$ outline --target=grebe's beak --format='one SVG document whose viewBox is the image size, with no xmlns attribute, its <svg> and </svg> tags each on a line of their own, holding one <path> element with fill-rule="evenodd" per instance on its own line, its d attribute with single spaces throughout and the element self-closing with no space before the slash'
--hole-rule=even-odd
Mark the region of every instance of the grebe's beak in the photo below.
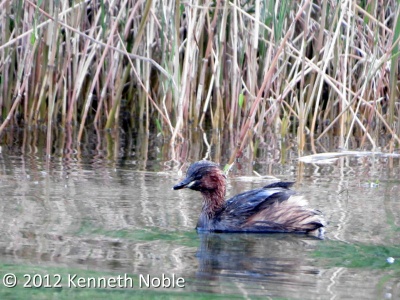
<svg viewBox="0 0 400 300">
<path fill-rule="evenodd" d="M 184 188 L 190 188 L 195 182 L 196 181 L 189 177 L 186 178 L 181 182 L 177 184 L 173 187 L 173 190 L 176 190 Z"/>
</svg>

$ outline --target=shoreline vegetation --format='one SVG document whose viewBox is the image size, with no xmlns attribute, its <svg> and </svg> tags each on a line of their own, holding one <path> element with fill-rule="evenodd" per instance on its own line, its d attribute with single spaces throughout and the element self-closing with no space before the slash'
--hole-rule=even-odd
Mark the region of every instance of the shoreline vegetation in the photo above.
<svg viewBox="0 0 400 300">
<path fill-rule="evenodd" d="M 318 145 L 324 138 L 335 137 L 339 149 L 349 149 L 349 141 L 353 138 L 360 140 L 359 149 L 380 150 L 391 153 L 398 151 L 400 143 L 399 56 L 400 26 L 400 4 L 393 0 L 380 4 L 376 1 L 287 1 L 238 1 L 124 0 L 111 2 L 99 1 L 6 1 L 0 2 L 0 100 L 1 118 L 0 133 L 3 137 L 11 128 L 23 128 L 28 131 L 40 128 L 46 132 L 46 154 L 50 155 L 58 131 L 73 132 L 74 143 L 78 145 L 84 140 L 88 129 L 162 134 L 172 147 L 188 138 L 190 129 L 229 131 L 231 143 L 229 165 L 247 148 L 256 149 L 258 145 L 268 143 L 267 136 L 273 134 L 283 138 L 290 136 L 295 138 L 300 156 L 308 143 L 313 153 L 317 152 Z"/>
</svg>

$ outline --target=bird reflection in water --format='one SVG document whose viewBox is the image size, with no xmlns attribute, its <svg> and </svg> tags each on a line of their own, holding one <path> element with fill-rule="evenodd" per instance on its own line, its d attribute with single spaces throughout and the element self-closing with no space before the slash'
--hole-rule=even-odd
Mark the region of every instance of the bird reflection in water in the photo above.
<svg viewBox="0 0 400 300">
<path fill-rule="evenodd" d="M 207 233 L 199 233 L 200 245 L 196 254 L 199 264 L 197 274 L 197 278 L 203 280 L 213 280 L 214 286 L 220 289 L 228 286 L 222 283 L 228 281 L 243 282 L 257 284 L 258 290 L 261 284 L 265 289 L 272 283 L 278 283 L 285 286 L 285 290 L 295 288 L 299 285 L 309 284 L 315 284 L 315 276 L 320 273 L 319 269 L 313 266 L 313 259 L 310 254 L 315 248 L 317 244 L 320 240 L 309 236 L 292 234 L 293 235 L 281 234 L 239 234 Z"/>
</svg>

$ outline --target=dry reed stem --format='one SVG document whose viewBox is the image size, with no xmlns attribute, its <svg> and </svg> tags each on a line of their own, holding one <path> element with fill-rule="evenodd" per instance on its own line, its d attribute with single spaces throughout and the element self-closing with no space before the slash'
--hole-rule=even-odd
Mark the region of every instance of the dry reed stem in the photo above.
<svg viewBox="0 0 400 300">
<path fill-rule="evenodd" d="M 291 30 L 288 31 L 282 40 L 277 51 L 273 60 L 272 61 L 268 71 L 265 75 L 262 85 L 257 94 L 257 97 L 251 107 L 245 123 L 240 132 L 239 144 L 235 148 L 235 149 L 231 155 L 230 159 L 228 163 L 229 165 L 233 164 L 236 157 L 237 153 L 241 151 L 245 145 L 247 138 L 250 126 L 253 124 L 256 110 L 262 98 L 262 94 L 263 94 L 265 90 L 268 90 L 271 83 L 271 79 L 280 55 L 283 50 L 288 39 L 291 33 Z M 309 4 L 310 1 L 305 1 L 305 3 L 300 9 L 295 18 L 295 20 L 299 19 L 305 9 Z"/>
<path fill-rule="evenodd" d="M 0 131 L 23 120 L 22 125 L 30 127 L 45 124 L 49 131 L 60 117 L 60 127 L 79 124 L 76 141 L 82 141 L 86 126 L 93 124 L 97 129 L 117 127 L 120 115 L 129 116 L 131 125 L 147 132 L 155 131 L 167 134 L 172 146 L 182 137 L 181 132 L 190 127 L 219 130 L 228 127 L 234 146 L 231 150 L 230 162 L 244 153 L 252 155 L 269 130 L 285 136 L 292 131 L 298 138 L 299 152 L 304 151 L 309 141 L 313 151 L 317 151 L 314 144 L 329 134 L 339 137 L 341 147 L 346 147 L 353 136 L 361 137 L 361 147 L 379 147 L 380 129 L 391 135 L 390 149 L 395 149 L 399 143 L 398 62 L 398 45 L 400 38 L 399 6 L 396 1 L 390 0 L 384 5 L 346 0 L 340 3 L 324 0 L 317 2 L 263 1 L 226 1 L 184 2 L 167 0 L 161 4 L 157 1 L 118 0 L 108 4 L 85 1 L 70 7 L 66 1 L 44 2 L 39 6 L 30 0 L 26 0 L 21 10 L 14 2 L 1 2 L 0 20 L 3 31 L 0 37 L 0 107 L 3 119 Z M 47 143 L 48 155 L 55 136 L 48 132 Z M 30 64 L 23 64 L 29 57 L 33 60 Z"/>
</svg>

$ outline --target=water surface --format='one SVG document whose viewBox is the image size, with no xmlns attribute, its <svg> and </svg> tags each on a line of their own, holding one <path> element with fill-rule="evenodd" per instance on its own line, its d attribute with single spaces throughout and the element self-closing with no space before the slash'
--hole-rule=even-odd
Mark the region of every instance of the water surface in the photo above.
<svg viewBox="0 0 400 300">
<path fill-rule="evenodd" d="M 0 157 L 0 251 L 1 275 L 14 272 L 20 280 L 16 288 L 10 289 L 0 285 L 0 295 L 17 298 L 35 296 L 42 298 L 101 297 L 127 298 L 138 297 L 180 296 L 208 298 L 212 296 L 284 299 L 398 299 L 400 295 L 400 173 L 399 158 L 376 155 L 361 156 L 353 155 L 345 156 L 330 164 L 304 164 L 294 159 L 282 164 L 259 158 L 252 163 L 244 161 L 237 163 L 229 177 L 228 196 L 270 183 L 271 179 L 256 177 L 251 170 L 282 180 L 296 180 L 295 189 L 307 197 L 312 206 L 322 211 L 329 222 L 326 237 L 323 241 L 303 235 L 277 234 L 197 234 L 194 229 L 201 207 L 201 198 L 198 193 L 188 190 L 174 191 L 170 188 L 183 177 L 180 164 L 155 158 L 143 164 L 127 157 L 118 161 L 86 155 L 55 156 L 47 163 L 42 154 L 16 153 L 4 147 Z M 74 273 L 80 278 L 130 276 L 134 282 L 134 288 L 82 289 L 68 287 L 67 277 Z M 56 273 L 62 278 L 62 288 L 23 289 L 24 274 L 44 276 L 48 274 L 53 281 Z M 185 278 L 184 288 L 139 288 L 140 276 Z M 388 258 L 394 258 L 394 263 L 388 263 Z"/>
</svg>

